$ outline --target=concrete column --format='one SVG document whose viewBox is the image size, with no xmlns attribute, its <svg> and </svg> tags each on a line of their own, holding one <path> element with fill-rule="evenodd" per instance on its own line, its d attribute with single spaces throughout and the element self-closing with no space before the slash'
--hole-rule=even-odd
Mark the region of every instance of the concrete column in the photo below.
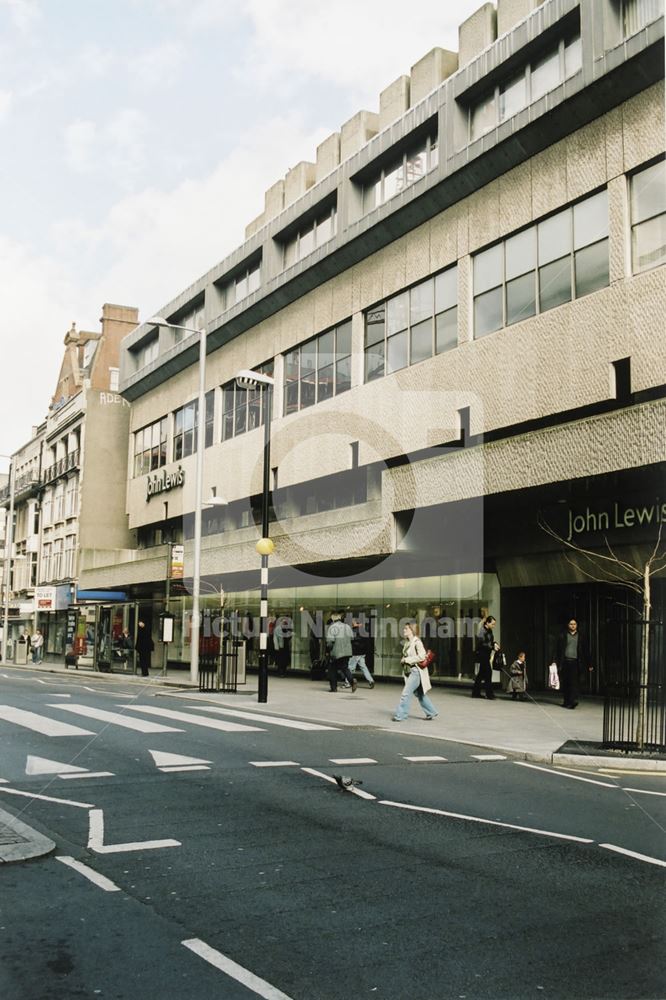
<svg viewBox="0 0 666 1000">
<path fill-rule="evenodd" d="M 379 102 L 379 130 L 382 130 L 402 115 L 410 107 L 410 76 L 403 75 L 393 82 L 380 93 Z"/>
<path fill-rule="evenodd" d="M 435 47 L 411 67 L 410 103 L 412 107 L 439 85 L 445 79 L 458 69 L 458 57 L 457 53 Z"/>
<path fill-rule="evenodd" d="M 379 131 L 379 114 L 362 109 L 342 125 L 340 135 L 340 161 L 342 162 L 358 150 Z"/>
<path fill-rule="evenodd" d="M 461 68 L 469 63 L 481 52 L 495 41 L 497 37 L 497 16 L 495 6 L 491 3 L 486 3 L 460 25 L 458 31 L 459 38 L 458 55 L 458 67 Z"/>
</svg>

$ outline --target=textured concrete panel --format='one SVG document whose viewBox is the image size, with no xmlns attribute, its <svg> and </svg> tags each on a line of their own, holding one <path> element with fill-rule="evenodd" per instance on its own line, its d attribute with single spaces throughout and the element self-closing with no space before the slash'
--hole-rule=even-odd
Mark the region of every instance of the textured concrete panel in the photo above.
<svg viewBox="0 0 666 1000">
<path fill-rule="evenodd" d="M 623 113 L 621 107 L 613 110 L 604 116 L 606 135 L 606 156 L 607 174 L 609 179 L 622 174 L 624 169 L 623 122 Z"/>
<path fill-rule="evenodd" d="M 432 272 L 430 257 L 430 225 L 426 223 L 411 232 L 405 239 L 406 273 L 405 271 L 406 284 L 410 285 L 429 276 Z"/>
<path fill-rule="evenodd" d="M 340 134 L 336 131 L 316 147 L 316 182 L 319 181 L 339 165 L 340 161 Z"/>
<path fill-rule="evenodd" d="M 529 223 L 533 220 L 532 209 L 532 163 L 528 161 L 499 177 L 499 199 L 500 231 L 504 236 Z"/>
<path fill-rule="evenodd" d="M 264 213 L 266 221 L 270 220 L 279 214 L 284 209 L 284 182 L 281 178 L 265 192 L 265 206 Z"/>
<path fill-rule="evenodd" d="M 432 270 L 437 271 L 455 262 L 458 256 L 458 210 L 455 206 L 438 215 L 429 223 L 430 231 L 430 253 Z"/>
<path fill-rule="evenodd" d="M 402 75 L 379 94 L 379 127 L 380 131 L 389 125 L 404 113 L 410 107 L 410 76 Z"/>
<path fill-rule="evenodd" d="M 247 240 L 253 235 L 264 225 L 266 220 L 265 213 L 262 213 L 245 226 L 245 239 Z"/>
<path fill-rule="evenodd" d="M 436 46 L 411 67 L 410 103 L 413 106 L 439 85 L 445 79 L 458 69 L 458 54 Z"/>
<path fill-rule="evenodd" d="M 533 217 L 537 219 L 553 211 L 567 202 L 567 152 L 564 140 L 532 157 L 532 189 Z"/>
<path fill-rule="evenodd" d="M 473 252 L 498 238 L 500 234 L 500 203 L 499 199 L 500 181 L 496 180 L 487 185 L 472 198 L 466 199 L 469 207 L 469 236 L 470 240 L 469 251 Z"/>
<path fill-rule="evenodd" d="M 294 167 L 288 170 L 284 180 L 284 201 L 285 207 L 291 204 L 304 194 L 315 182 L 316 167 L 314 163 L 306 161 L 301 161 Z"/>
<path fill-rule="evenodd" d="M 605 124 L 603 119 L 598 119 L 565 140 L 567 155 L 567 188 L 568 200 L 574 200 L 606 182 Z"/>
<path fill-rule="evenodd" d="M 381 252 L 383 263 L 383 291 L 386 296 L 392 295 L 406 287 L 406 255 L 404 251 L 402 239 L 391 244 Z"/>
<path fill-rule="evenodd" d="M 543 0 L 497 0 L 497 36 L 499 37 L 509 31 L 517 24 L 531 13 Z"/>
<path fill-rule="evenodd" d="M 371 138 L 379 132 L 379 117 L 377 113 L 361 110 L 341 126 L 340 135 L 340 158 L 341 162 L 356 152 Z"/>
<path fill-rule="evenodd" d="M 609 225 L 609 277 L 611 283 L 624 279 L 627 272 L 628 263 L 627 259 L 629 248 L 627 237 L 626 219 L 628 218 L 627 189 L 625 176 L 621 176 L 609 181 L 608 187 Z"/>
<path fill-rule="evenodd" d="M 664 151 L 664 85 L 663 81 L 622 104 L 623 122 L 624 164 L 625 170 L 629 171 Z"/>
<path fill-rule="evenodd" d="M 459 69 L 466 65 L 481 52 L 495 41 L 497 37 L 497 15 L 495 6 L 491 3 L 486 3 L 460 25 L 458 31 L 458 51 Z"/>
</svg>

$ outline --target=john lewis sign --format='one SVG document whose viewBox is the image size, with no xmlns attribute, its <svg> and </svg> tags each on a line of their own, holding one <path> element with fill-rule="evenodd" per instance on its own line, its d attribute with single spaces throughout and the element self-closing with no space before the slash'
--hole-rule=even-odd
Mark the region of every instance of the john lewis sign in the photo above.
<svg viewBox="0 0 666 1000">
<path fill-rule="evenodd" d="M 184 483 L 184 471 L 181 465 L 173 472 L 162 471 L 148 476 L 146 486 L 146 501 L 148 502 L 152 496 L 166 492 L 178 487 L 182 487 Z"/>
<path fill-rule="evenodd" d="M 666 502 L 662 502 L 659 498 L 655 498 L 654 502 L 640 505 L 629 505 L 619 501 L 613 501 L 600 510 L 587 506 L 582 513 L 569 508 L 566 541 L 573 541 L 583 535 L 623 531 L 634 528 L 647 528 L 652 527 L 657 530 L 666 522 Z"/>
</svg>

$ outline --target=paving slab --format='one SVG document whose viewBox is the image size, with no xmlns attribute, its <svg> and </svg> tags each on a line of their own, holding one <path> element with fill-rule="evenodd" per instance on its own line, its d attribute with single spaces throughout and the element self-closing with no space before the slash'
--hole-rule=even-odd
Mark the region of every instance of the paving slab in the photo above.
<svg viewBox="0 0 666 1000">
<path fill-rule="evenodd" d="M 55 850 L 56 846 L 55 842 L 36 831 L 10 813 L 0 808 L 0 863 L 8 863 L 28 860 L 49 854 Z"/>
</svg>

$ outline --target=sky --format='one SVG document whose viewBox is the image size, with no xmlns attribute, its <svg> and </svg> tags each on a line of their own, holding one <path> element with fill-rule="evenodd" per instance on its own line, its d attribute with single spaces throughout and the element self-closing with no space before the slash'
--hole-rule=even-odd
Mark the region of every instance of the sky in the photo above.
<svg viewBox="0 0 666 1000">
<path fill-rule="evenodd" d="M 66 331 L 74 321 L 78 329 L 97 330 L 104 302 L 136 306 L 143 321 L 243 242 L 245 225 L 262 212 L 264 191 L 301 160 L 315 160 L 316 146 L 360 109 L 378 110 L 378 93 L 435 46 L 458 50 L 458 25 L 481 6 L 480 0 L 304 0 L 0 0 L 0 329 L 2 385 L 0 389 L 0 455 L 10 455 L 29 440 L 32 427 L 44 419 L 57 382 Z M 0 472 L 9 464 L 0 457 Z"/>
</svg>

